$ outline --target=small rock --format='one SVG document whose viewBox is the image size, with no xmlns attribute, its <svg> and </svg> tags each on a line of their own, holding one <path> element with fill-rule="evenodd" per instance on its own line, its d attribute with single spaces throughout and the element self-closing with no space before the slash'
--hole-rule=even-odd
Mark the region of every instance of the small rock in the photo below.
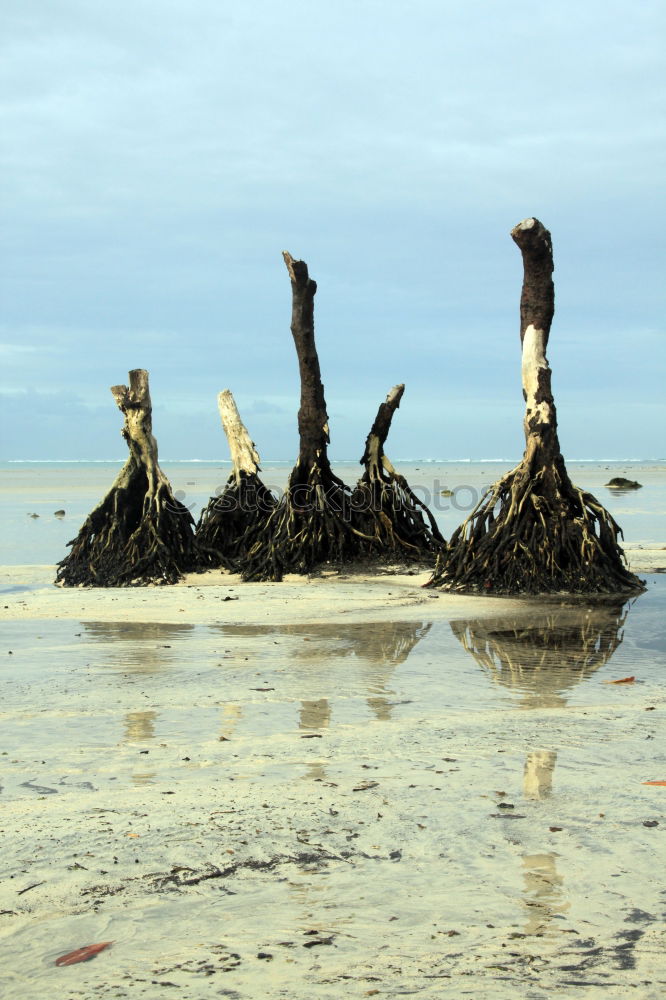
<svg viewBox="0 0 666 1000">
<path fill-rule="evenodd" d="M 623 489 L 625 490 L 642 488 L 642 484 L 622 477 L 614 477 L 604 486 L 614 489 Z"/>
<path fill-rule="evenodd" d="M 64 509 L 60 509 L 54 512 L 54 516 L 61 518 L 65 516 L 66 512 Z"/>
</svg>

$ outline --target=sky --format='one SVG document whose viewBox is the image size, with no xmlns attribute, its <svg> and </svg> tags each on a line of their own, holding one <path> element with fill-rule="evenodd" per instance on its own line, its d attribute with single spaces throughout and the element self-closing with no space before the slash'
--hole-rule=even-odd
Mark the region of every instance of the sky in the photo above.
<svg viewBox="0 0 666 1000">
<path fill-rule="evenodd" d="M 122 418 L 108 389 L 135 367 L 150 371 L 154 429 L 162 459 L 228 459 L 216 403 L 217 392 L 228 387 L 264 460 L 292 460 L 297 454 L 298 367 L 290 331 L 291 289 L 281 250 L 306 261 L 318 287 L 315 303 L 316 336 L 330 419 L 332 460 L 359 458 L 378 406 L 396 382 L 407 386 L 385 450 L 393 458 L 520 458 L 524 446 L 518 311 L 523 264 L 508 232 L 523 218 L 537 216 L 553 233 L 556 310 L 548 349 L 563 452 L 566 458 L 665 458 L 664 176 L 666 8 L 662 0 L 510 0 L 309 0 L 232 2 L 223 0 L 5 0 L 0 14 L 1 262 L 0 271 L 0 459 L 123 459 Z"/>
</svg>

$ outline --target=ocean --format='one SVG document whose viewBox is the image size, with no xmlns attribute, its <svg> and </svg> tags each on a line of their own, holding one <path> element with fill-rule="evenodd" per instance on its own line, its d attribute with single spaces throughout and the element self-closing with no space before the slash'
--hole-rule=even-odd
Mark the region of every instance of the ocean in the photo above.
<svg viewBox="0 0 666 1000">
<path fill-rule="evenodd" d="M 123 462 L 117 461 L 69 462 L 16 461 L 0 463 L 0 515 L 3 527 L 0 543 L 0 565 L 53 565 L 68 553 L 67 542 L 74 538 L 87 515 L 106 494 Z M 593 493 L 619 522 L 627 545 L 653 547 L 666 542 L 666 462 L 591 460 L 567 462 L 568 473 L 577 485 Z M 406 478 L 415 493 L 430 507 L 446 539 L 476 505 L 484 490 L 517 463 L 503 460 L 470 461 L 412 460 L 393 462 L 397 469 Z M 223 487 L 231 471 L 230 462 L 190 460 L 160 462 L 179 500 L 191 510 L 195 522 L 211 496 Z M 262 480 L 277 492 L 285 488 L 293 462 L 266 462 L 262 466 Z M 362 471 L 357 461 L 332 462 L 335 473 L 345 482 L 353 486 Z M 604 484 L 617 475 L 642 483 L 642 489 L 626 492 L 610 489 Z M 442 490 L 453 490 L 453 496 L 442 496 Z M 65 510 L 64 516 L 55 517 L 58 510 Z"/>
</svg>

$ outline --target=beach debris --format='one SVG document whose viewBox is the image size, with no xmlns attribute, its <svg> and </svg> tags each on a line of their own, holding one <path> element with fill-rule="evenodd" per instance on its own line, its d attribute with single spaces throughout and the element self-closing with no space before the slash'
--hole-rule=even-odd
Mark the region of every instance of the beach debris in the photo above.
<svg viewBox="0 0 666 1000">
<path fill-rule="evenodd" d="M 103 942 L 84 946 L 57 958 L 54 964 L 57 966 L 67 966 L 90 960 L 96 957 L 99 953 L 112 945 L 114 941 Z"/>
<path fill-rule="evenodd" d="M 353 787 L 352 791 L 362 791 L 370 789 L 378 786 L 380 782 L 367 780 L 361 782 L 357 785 Z"/>
<path fill-rule="evenodd" d="M 627 684 L 635 682 L 635 676 L 628 676 L 623 678 L 611 680 L 606 680 L 602 683 L 615 685 L 620 684 Z"/>
<path fill-rule="evenodd" d="M 656 786 L 666 786 L 666 780 L 651 780 L 642 782 L 643 785 Z"/>
<path fill-rule="evenodd" d="M 277 498 L 263 483 L 258 474 L 260 457 L 242 421 L 231 391 L 225 388 L 218 396 L 218 407 L 223 428 L 228 444 L 232 461 L 232 471 L 223 489 L 211 498 L 202 512 L 196 528 L 197 547 L 204 566 L 221 567 L 231 571 L 242 569 L 244 556 L 255 540 L 256 536 L 277 504 Z M 239 598 L 225 597 L 224 600 L 234 600 Z"/>
<path fill-rule="evenodd" d="M 656 820 L 647 820 L 642 822 L 644 827 L 653 828 L 658 826 L 659 824 L 660 823 Z"/>
<path fill-rule="evenodd" d="M 284 251 L 282 255 L 290 277 L 292 292 L 291 330 L 298 359 L 301 385 L 300 407 L 298 415 L 299 441 L 299 457 L 289 477 L 287 489 L 267 519 L 245 557 L 242 572 L 244 580 L 281 580 L 286 572 L 305 574 L 326 563 L 342 564 L 366 555 L 359 542 L 372 543 L 373 537 L 362 533 L 358 515 L 351 502 L 352 490 L 333 474 L 328 457 L 329 423 L 314 333 L 314 298 L 318 285 L 309 275 L 307 264 Z"/>
<path fill-rule="evenodd" d="M 319 946 L 325 946 L 332 945 L 335 937 L 332 935 L 328 937 L 317 937 L 303 943 L 303 947 L 310 949 L 311 948 Z M 320 932 L 314 931 L 310 932 L 306 932 L 306 934 L 317 934 Z"/>
<path fill-rule="evenodd" d="M 605 484 L 606 487 L 611 489 L 626 490 L 634 490 L 642 488 L 642 484 L 636 481 L 634 481 L 621 477 L 615 477 Z"/>
<path fill-rule="evenodd" d="M 384 451 L 384 447 L 395 411 L 399 407 L 405 388 L 404 383 L 393 387 L 379 408 L 374 422 L 366 440 L 365 449 L 360 461 L 365 469 L 352 495 L 352 506 L 359 516 L 359 525 L 363 535 L 373 538 L 367 544 L 360 540 L 360 548 L 365 547 L 369 556 L 393 557 L 422 562 L 431 562 L 446 545 L 430 510 L 412 491 L 406 479 L 396 471 Z"/>
<path fill-rule="evenodd" d="M 47 884 L 43 881 L 36 883 L 32 884 L 18 891 L 16 895 L 22 895 L 35 888 L 42 885 Z"/>
<path fill-rule="evenodd" d="M 34 512 L 30 512 L 32 513 L 28 513 L 27 517 L 28 516 L 33 519 L 36 519 L 40 517 L 40 515 Z"/>
<path fill-rule="evenodd" d="M 176 497 L 167 478 L 158 464 L 157 442 L 152 432 L 152 409 L 148 372 L 142 368 L 129 371 L 129 387 L 122 385 L 111 386 L 111 391 L 125 421 L 122 433 L 131 454 L 106 496 L 88 516 L 77 537 L 68 543 L 72 551 L 58 564 L 56 583 L 66 586 L 119 586 L 177 582 L 185 571 L 198 568 L 194 537 L 194 521 L 189 511 Z"/>
<path fill-rule="evenodd" d="M 504 594 L 527 593 L 594 593 L 641 592 L 646 586 L 629 570 L 618 540 L 622 535 L 620 527 L 594 496 L 575 486 L 568 477 L 558 438 L 556 411 L 551 388 L 551 371 L 545 354 L 554 310 L 553 260 L 551 234 L 537 218 L 527 218 L 513 228 L 510 235 L 522 253 L 524 274 L 520 307 L 520 333 L 522 349 L 522 378 L 526 410 L 524 420 L 526 447 L 522 462 L 487 490 L 475 508 L 454 533 L 447 548 L 440 555 L 432 578 L 427 585 L 457 592 Z"/>
</svg>

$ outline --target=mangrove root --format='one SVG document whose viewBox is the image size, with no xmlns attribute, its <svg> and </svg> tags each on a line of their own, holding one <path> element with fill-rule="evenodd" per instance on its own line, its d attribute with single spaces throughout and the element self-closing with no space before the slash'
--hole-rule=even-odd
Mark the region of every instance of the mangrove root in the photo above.
<svg viewBox="0 0 666 1000">
<path fill-rule="evenodd" d="M 309 277 L 307 265 L 284 251 L 283 256 L 291 280 L 292 298 L 291 328 L 299 364 L 301 394 L 298 418 L 299 436 L 299 458 L 290 476 L 287 490 L 256 536 L 244 559 L 243 578 L 247 580 L 280 580 L 286 571 L 305 574 L 324 564 L 339 565 L 363 555 L 361 541 L 371 541 L 357 526 L 358 516 L 351 503 L 351 491 L 331 470 L 327 454 L 329 431 L 324 391 L 314 336 L 314 297 L 317 287 L 315 281 Z"/>
<path fill-rule="evenodd" d="M 225 389 L 218 397 L 218 406 L 223 427 L 229 446 L 233 467 L 227 483 L 219 494 L 211 498 L 201 515 L 196 530 L 196 541 L 202 565 L 236 571 L 242 569 L 247 552 L 277 504 L 276 498 L 260 479 L 259 455 L 241 419 L 231 392 Z"/>
<path fill-rule="evenodd" d="M 394 387 L 380 406 L 375 420 L 366 440 L 365 451 L 360 461 L 365 470 L 352 495 L 352 505 L 359 515 L 358 523 L 364 534 L 371 537 L 371 541 L 365 544 L 368 554 L 419 562 L 432 562 L 436 554 L 445 547 L 445 542 L 428 507 L 415 495 L 404 477 L 397 472 L 383 450 L 395 411 L 399 407 L 405 388 L 402 384 Z"/>
<path fill-rule="evenodd" d="M 122 432 L 131 453 L 107 495 L 88 516 L 76 538 L 69 542 L 71 552 L 58 564 L 56 582 L 66 586 L 120 586 L 132 584 L 174 583 L 187 571 L 197 567 L 192 516 L 174 496 L 168 481 L 158 464 L 157 443 L 152 433 L 152 412 L 147 371 L 139 369 L 129 372 L 129 386 L 112 386 L 111 391 L 126 421 Z"/>
<path fill-rule="evenodd" d="M 644 590 L 642 582 L 628 570 L 618 539 L 623 535 L 614 519 L 593 496 L 571 484 L 559 446 L 555 405 L 551 390 L 551 372 L 545 353 L 554 309 L 553 264 L 551 235 L 538 220 L 530 218 L 517 225 L 510 234 L 522 252 L 524 273 L 520 307 L 522 355 L 522 376 L 526 410 L 524 422 L 526 448 L 522 462 L 492 487 L 452 537 L 445 552 L 440 556 L 430 585 L 453 591 L 500 594 L 569 592 L 574 593 L 609 593 Z"/>
</svg>

